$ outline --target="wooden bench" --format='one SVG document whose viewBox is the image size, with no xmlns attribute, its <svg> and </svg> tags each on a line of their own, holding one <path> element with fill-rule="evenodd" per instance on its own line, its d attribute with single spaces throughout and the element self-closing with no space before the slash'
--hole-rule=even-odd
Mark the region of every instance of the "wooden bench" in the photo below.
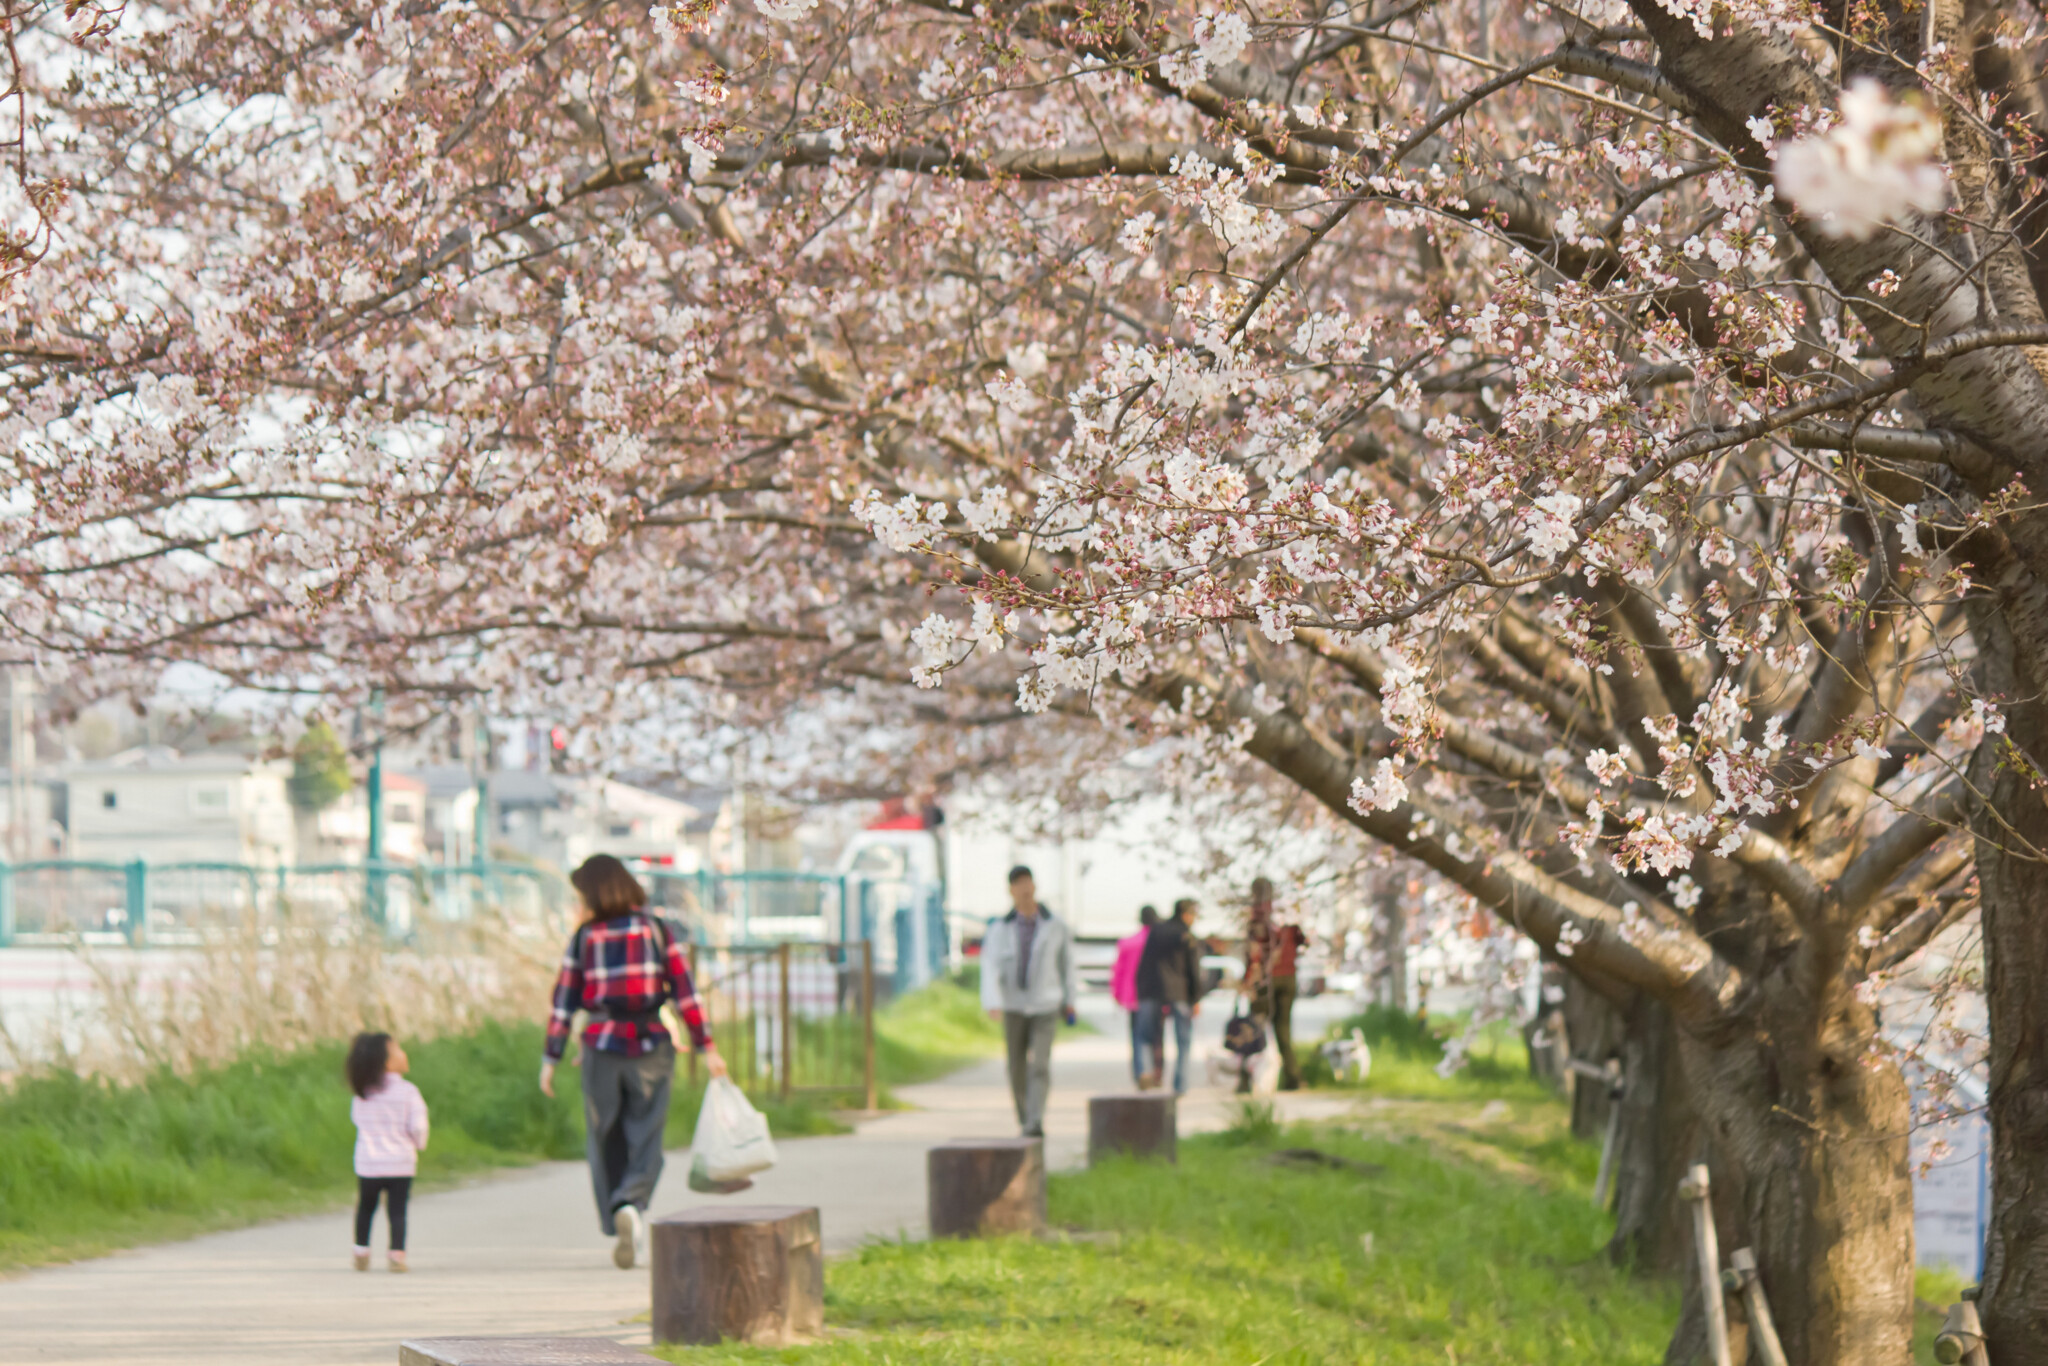
<svg viewBox="0 0 2048 1366">
<path fill-rule="evenodd" d="M 1109 1094 L 1089 1098 L 1089 1158 L 1091 1165 L 1109 1155 L 1122 1154 L 1161 1159 L 1170 1162 L 1177 1161 L 1177 1098 L 1169 1091 Z"/>
<path fill-rule="evenodd" d="M 932 1238 L 1040 1234 L 1046 1227 L 1046 1175 L 1042 1140 L 1034 1138 L 960 1139 L 928 1150 L 928 1223 Z"/>
<path fill-rule="evenodd" d="M 399 1345 L 399 1366 L 665 1366 L 661 1362 L 633 1348 L 604 1338 L 562 1337 L 463 1337 L 406 1340 Z"/>
<path fill-rule="evenodd" d="M 710 1345 L 727 1339 L 759 1345 L 791 1345 L 815 1339 L 823 1330 L 823 1262 L 819 1212 L 812 1206 L 706 1206 L 652 1221 L 652 1328 L 655 1342 Z"/>
</svg>

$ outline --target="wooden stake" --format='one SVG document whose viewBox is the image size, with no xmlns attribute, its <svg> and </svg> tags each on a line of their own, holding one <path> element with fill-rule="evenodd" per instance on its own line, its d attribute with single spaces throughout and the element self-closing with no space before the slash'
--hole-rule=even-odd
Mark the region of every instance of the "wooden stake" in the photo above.
<svg viewBox="0 0 2048 1366">
<path fill-rule="evenodd" d="M 1713 1221 L 1709 1193 L 1709 1173 L 1705 1164 L 1695 1164 L 1678 1186 L 1678 1195 L 1690 1205 L 1711 1366 L 1732 1366 L 1725 1307 L 1720 1274 L 1717 1236 Z"/>
<path fill-rule="evenodd" d="M 1608 1084 L 1609 1112 L 1598 1171 L 1592 1195 L 1592 1203 L 1596 1209 L 1604 1209 L 1608 1202 L 1610 1181 L 1612 1177 L 1618 1142 L 1623 1091 L 1620 1063 L 1618 1059 L 1609 1059 L 1604 1073 Z"/>
<path fill-rule="evenodd" d="M 1934 1341 L 1933 1350 L 1937 1361 L 1950 1366 L 1989 1366 L 1988 1354 L 1985 1348 L 1980 1319 L 1974 1301 L 1962 1300 L 1952 1305 L 1943 1328 Z"/>
<path fill-rule="evenodd" d="M 875 987 L 873 965 L 873 942 L 864 939 L 861 943 L 862 959 L 862 989 L 863 1074 L 865 1093 L 865 1109 L 872 1114 L 878 1107 L 878 1096 L 874 1021 L 875 999 Z"/>
<path fill-rule="evenodd" d="M 779 997 L 779 1024 L 781 1055 L 781 1071 L 780 1094 L 785 1103 L 790 1099 L 793 1084 L 794 1042 L 791 1030 L 791 944 L 785 940 L 778 949 Z"/>
<path fill-rule="evenodd" d="M 1723 1278 L 1723 1288 L 1741 1293 L 1757 1352 L 1764 1366 L 1788 1366 L 1763 1287 L 1757 1274 L 1756 1263 L 1751 1248 L 1739 1248 L 1730 1254 L 1730 1269 Z"/>
</svg>

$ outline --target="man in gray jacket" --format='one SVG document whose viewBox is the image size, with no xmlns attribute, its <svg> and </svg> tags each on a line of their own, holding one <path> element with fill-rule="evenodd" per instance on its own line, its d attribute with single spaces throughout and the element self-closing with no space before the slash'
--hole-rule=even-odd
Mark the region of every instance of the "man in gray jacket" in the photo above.
<svg viewBox="0 0 2048 1366">
<path fill-rule="evenodd" d="M 1022 1133 L 1027 1137 L 1042 1137 L 1044 1110 L 1049 1089 L 1051 1047 L 1059 1019 L 1074 1020 L 1076 972 L 1071 931 L 1036 901 L 1034 880 L 1029 868 L 1021 865 L 1010 870 L 1009 884 L 1014 910 L 986 927 L 981 954 L 982 1005 L 1004 1025 L 1010 1083 Z"/>
</svg>

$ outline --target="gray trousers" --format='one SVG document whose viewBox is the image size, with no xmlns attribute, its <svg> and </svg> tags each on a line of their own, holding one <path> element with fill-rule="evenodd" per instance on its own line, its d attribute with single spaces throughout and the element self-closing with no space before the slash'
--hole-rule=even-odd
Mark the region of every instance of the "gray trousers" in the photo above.
<svg viewBox="0 0 2048 1366">
<path fill-rule="evenodd" d="M 585 1047 L 582 1059 L 588 1161 L 602 1229 L 606 1236 L 615 1236 L 614 1210 L 627 1203 L 646 1211 L 664 1164 L 663 1139 L 676 1060 L 675 1046 L 665 1041 L 658 1049 L 636 1059 Z"/>
<path fill-rule="evenodd" d="M 1030 1015 L 1019 1012 L 1004 1012 L 1003 1021 L 1007 1049 L 1009 1078 L 1022 1134 L 1027 1137 L 1042 1137 L 1044 1111 L 1049 1090 L 1051 1051 L 1058 1021 L 1057 1013 Z"/>
</svg>

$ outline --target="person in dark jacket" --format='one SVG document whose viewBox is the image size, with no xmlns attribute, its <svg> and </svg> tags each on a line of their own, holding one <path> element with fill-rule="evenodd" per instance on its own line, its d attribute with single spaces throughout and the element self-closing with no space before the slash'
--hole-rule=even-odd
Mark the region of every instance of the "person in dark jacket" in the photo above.
<svg viewBox="0 0 2048 1366">
<path fill-rule="evenodd" d="M 1171 1018 L 1176 1039 L 1173 1089 L 1177 1095 L 1185 1092 L 1188 1055 L 1190 1051 L 1193 1019 L 1200 1009 L 1202 944 L 1190 932 L 1198 907 L 1193 899 L 1183 899 L 1174 904 L 1172 915 L 1148 934 L 1138 968 L 1136 984 L 1142 1012 L 1148 1025 L 1151 1072 L 1140 1084 L 1142 1089 L 1154 1089 L 1163 1085 L 1166 1023 Z"/>
</svg>

